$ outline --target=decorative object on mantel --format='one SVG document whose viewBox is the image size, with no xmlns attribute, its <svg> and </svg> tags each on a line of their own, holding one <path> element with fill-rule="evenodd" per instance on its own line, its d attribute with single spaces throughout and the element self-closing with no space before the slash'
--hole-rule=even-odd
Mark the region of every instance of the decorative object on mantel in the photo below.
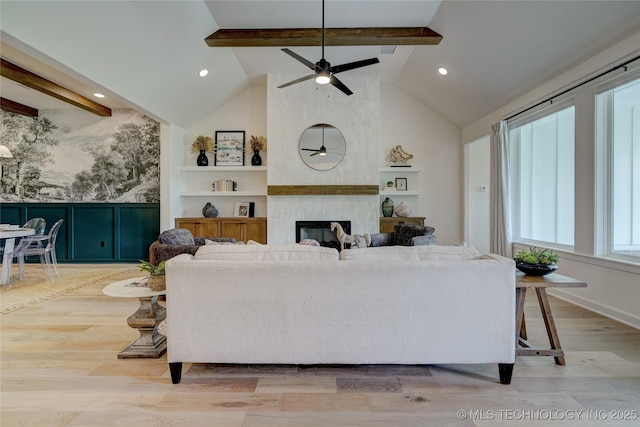
<svg viewBox="0 0 640 427">
<path fill-rule="evenodd" d="M 403 149 L 401 145 L 396 145 L 395 147 L 391 148 L 389 152 L 388 159 L 391 163 L 391 167 L 412 167 L 407 164 L 408 160 L 413 159 L 413 155 L 407 152 Z"/>
<path fill-rule="evenodd" d="M 395 208 L 395 212 L 396 216 L 401 217 L 408 217 L 410 216 L 412 212 L 410 208 L 402 202 L 396 207 Z"/>
<path fill-rule="evenodd" d="M 382 212 L 384 217 L 390 217 L 393 215 L 394 209 L 394 204 L 392 200 L 388 197 L 386 197 L 382 204 Z"/>
<path fill-rule="evenodd" d="M 558 256 L 549 249 L 539 249 L 531 246 L 528 251 L 520 250 L 513 259 L 516 261 L 516 268 L 527 275 L 536 276 L 542 276 L 551 273 L 557 269 Z"/>
<path fill-rule="evenodd" d="M 166 289 L 165 272 L 165 261 L 161 261 L 156 267 L 148 261 L 140 260 L 140 266 L 139 264 L 140 271 L 147 271 L 150 275 L 147 282 L 149 288 L 153 291 L 160 291 Z"/>
<path fill-rule="evenodd" d="M 265 137 L 261 136 L 257 136 L 251 135 L 250 143 L 253 153 L 254 153 L 251 159 L 251 166 L 258 166 L 262 165 L 262 159 L 259 153 L 261 151 L 266 151 L 266 147 L 267 141 Z"/>
<path fill-rule="evenodd" d="M 198 166 L 208 166 L 208 159 L 206 155 L 206 151 L 214 152 L 214 142 L 212 138 L 207 136 L 198 135 L 192 144 L 191 148 L 191 152 L 195 153 L 199 152 L 196 162 Z"/>
<path fill-rule="evenodd" d="M 205 206 L 203 207 L 202 212 L 204 217 L 209 218 L 215 218 L 217 217 L 219 212 L 218 211 L 210 202 L 207 202 Z"/>
<path fill-rule="evenodd" d="M 352 235 L 346 234 L 340 223 L 336 222 L 331 222 L 330 227 L 331 231 L 336 231 L 336 236 L 341 246 L 341 251 L 345 249 L 345 244 L 350 244 L 352 249 L 355 248 L 365 248 L 371 244 L 371 238 L 369 234 L 361 235 L 356 234 Z"/>
</svg>

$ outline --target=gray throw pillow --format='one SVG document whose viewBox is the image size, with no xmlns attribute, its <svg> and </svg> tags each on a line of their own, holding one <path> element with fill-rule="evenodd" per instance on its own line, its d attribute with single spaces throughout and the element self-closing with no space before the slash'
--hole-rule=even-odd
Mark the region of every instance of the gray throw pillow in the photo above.
<svg viewBox="0 0 640 427">
<path fill-rule="evenodd" d="M 394 244 L 397 245 L 411 246 L 411 238 L 418 236 L 425 236 L 430 235 L 436 230 L 432 227 L 426 226 L 421 226 L 410 224 L 397 224 L 394 228 Z"/>
<path fill-rule="evenodd" d="M 158 237 L 158 241 L 163 244 L 174 245 L 194 245 L 195 243 L 192 233 L 186 229 L 177 228 L 162 232 Z"/>
</svg>

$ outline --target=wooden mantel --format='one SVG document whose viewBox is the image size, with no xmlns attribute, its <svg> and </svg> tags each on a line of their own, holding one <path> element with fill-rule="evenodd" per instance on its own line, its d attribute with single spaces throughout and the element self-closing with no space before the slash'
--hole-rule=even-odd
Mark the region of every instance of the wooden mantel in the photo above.
<svg viewBox="0 0 640 427">
<path fill-rule="evenodd" d="M 267 188 L 267 194 L 270 196 L 307 196 L 330 195 L 348 196 L 353 195 L 379 195 L 379 187 L 376 185 L 269 185 Z"/>
</svg>

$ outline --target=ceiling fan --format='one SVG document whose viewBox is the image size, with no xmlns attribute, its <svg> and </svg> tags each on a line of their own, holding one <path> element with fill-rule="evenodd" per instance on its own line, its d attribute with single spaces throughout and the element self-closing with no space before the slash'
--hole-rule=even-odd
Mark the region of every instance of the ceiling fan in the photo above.
<svg viewBox="0 0 640 427">
<path fill-rule="evenodd" d="M 314 71 L 314 73 L 278 86 L 278 88 L 282 88 L 314 78 L 317 84 L 325 84 L 330 83 L 347 95 L 351 95 L 354 93 L 335 76 L 336 73 L 347 71 L 362 67 L 379 63 L 378 57 L 374 58 L 333 66 L 324 58 L 325 38 L 325 25 L 324 0 L 322 0 L 322 58 L 314 64 L 287 48 L 283 48 L 282 51 L 288 54 Z"/>
</svg>

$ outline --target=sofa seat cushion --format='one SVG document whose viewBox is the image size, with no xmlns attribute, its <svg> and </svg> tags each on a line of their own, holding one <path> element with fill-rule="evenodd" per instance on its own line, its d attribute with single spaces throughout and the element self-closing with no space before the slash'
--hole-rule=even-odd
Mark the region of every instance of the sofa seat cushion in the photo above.
<svg viewBox="0 0 640 427">
<path fill-rule="evenodd" d="M 212 246 L 203 246 L 199 248 L 194 257 L 197 260 L 254 261 L 336 261 L 340 258 L 337 250 L 333 248 L 319 247 L 294 244 L 292 245 L 246 245 L 238 246 L 234 245 Z"/>
<path fill-rule="evenodd" d="M 195 243 L 194 238 L 191 232 L 186 229 L 177 228 L 164 231 L 159 235 L 158 240 L 161 244 L 176 245 L 194 245 Z"/>
<path fill-rule="evenodd" d="M 358 260 L 393 261 L 416 261 L 439 260 L 456 260 L 473 259 L 479 255 L 478 251 L 472 247 L 458 246 L 434 245 L 426 245 L 424 246 L 392 246 L 372 247 L 349 250 L 345 250 L 340 253 L 340 259 L 345 261 Z"/>
<path fill-rule="evenodd" d="M 413 237 L 420 236 L 427 236 L 432 234 L 436 230 L 432 227 L 426 226 L 422 226 L 411 224 L 397 224 L 394 228 L 394 244 L 397 245 L 411 246 L 412 242 L 411 241 Z"/>
</svg>

